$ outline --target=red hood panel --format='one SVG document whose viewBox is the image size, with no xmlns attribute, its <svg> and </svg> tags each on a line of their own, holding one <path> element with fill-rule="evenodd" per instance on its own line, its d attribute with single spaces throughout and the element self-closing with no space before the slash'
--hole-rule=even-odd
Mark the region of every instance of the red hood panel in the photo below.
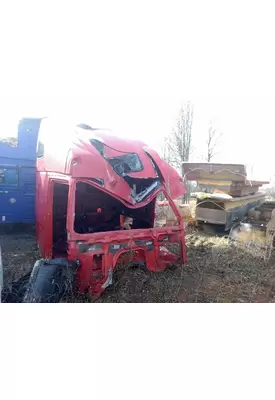
<svg viewBox="0 0 275 400">
<path fill-rule="evenodd" d="M 132 173 L 127 174 L 132 177 L 141 179 L 148 178 L 156 178 L 156 172 L 153 166 L 151 161 L 142 149 L 146 147 L 146 144 L 140 141 L 136 141 L 127 139 L 124 139 L 109 135 L 105 132 L 101 130 L 95 130 L 93 137 L 99 139 L 106 145 L 105 152 L 106 157 L 114 157 L 120 154 L 134 153 L 138 154 L 142 164 L 143 170 Z M 90 143 L 88 139 L 82 140 L 82 145 L 85 149 L 93 152 L 96 151 L 98 155 L 98 153 L 95 149 Z"/>
<path fill-rule="evenodd" d="M 104 182 L 104 188 L 111 193 L 113 193 L 117 196 L 121 198 L 125 201 L 131 204 L 134 204 L 134 201 L 131 195 L 131 188 L 125 181 L 122 177 L 115 173 L 115 172 L 111 166 L 96 150 L 91 148 L 91 151 L 88 152 L 83 150 L 81 151 L 72 151 L 70 156 L 74 159 L 80 159 L 81 161 L 75 165 L 71 165 L 70 171 L 67 172 L 75 178 L 90 179 L 102 179 Z M 92 158 L 90 157 L 92 152 Z"/>
<path fill-rule="evenodd" d="M 127 140 L 108 135 L 104 132 L 97 130 L 90 134 L 92 138 L 96 137 L 108 147 L 104 147 L 104 155 L 109 158 L 118 156 L 120 154 L 136 153 L 141 161 L 143 167 L 141 171 L 127 173 L 129 177 L 142 179 L 158 177 L 158 168 L 164 180 L 163 184 L 173 200 L 187 193 L 181 177 L 176 170 L 160 158 L 157 152 L 149 148 L 142 142 Z M 86 136 L 75 141 L 75 147 L 71 152 L 72 158 L 77 159 L 81 159 L 81 162 L 71 166 L 71 173 L 73 177 L 85 178 L 104 179 L 104 188 L 110 192 L 131 204 L 136 204 L 131 195 L 132 191 L 131 187 L 126 182 L 123 177 L 116 173 L 110 163 L 103 157 Z"/>
<path fill-rule="evenodd" d="M 165 185 L 168 192 L 172 199 L 175 199 L 179 197 L 184 195 L 186 193 L 186 189 L 183 180 L 177 171 L 165 161 L 161 159 L 157 152 L 149 148 L 145 148 L 146 152 L 151 156 L 154 161 L 158 166 L 163 177 L 165 181 Z"/>
</svg>

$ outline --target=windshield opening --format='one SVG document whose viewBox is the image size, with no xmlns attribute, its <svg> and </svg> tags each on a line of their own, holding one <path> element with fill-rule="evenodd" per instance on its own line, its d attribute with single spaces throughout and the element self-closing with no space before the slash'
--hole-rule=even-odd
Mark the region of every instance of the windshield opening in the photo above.
<svg viewBox="0 0 275 400">
<path fill-rule="evenodd" d="M 116 150 L 106 145 L 99 140 L 95 139 L 90 139 L 91 143 L 106 161 L 108 161 L 118 175 L 123 176 L 129 173 L 134 172 L 138 172 L 143 170 L 143 166 L 138 154 L 134 153 L 128 153 Z"/>
</svg>

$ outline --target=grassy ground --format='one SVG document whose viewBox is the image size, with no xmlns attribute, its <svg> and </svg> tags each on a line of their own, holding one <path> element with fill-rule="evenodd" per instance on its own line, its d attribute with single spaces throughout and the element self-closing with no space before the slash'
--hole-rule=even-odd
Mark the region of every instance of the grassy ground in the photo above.
<svg viewBox="0 0 275 400">
<path fill-rule="evenodd" d="M 229 302 L 273 302 L 275 298 L 275 261 L 272 257 L 267 264 L 263 259 L 263 254 L 258 250 L 252 250 L 230 247 L 226 239 L 199 233 L 200 232 L 193 231 L 186 234 L 187 253 L 188 261 L 186 265 L 169 269 L 161 273 L 150 273 L 144 268 L 131 268 L 124 265 L 119 267 L 115 272 L 113 285 L 107 289 L 97 302 Z M 0 242 L 2 247 L 4 268 L 4 280 L 7 293 L 12 282 L 20 278 L 31 269 L 38 256 L 35 240 L 32 235 L 26 233 L 0 236 Z"/>
</svg>

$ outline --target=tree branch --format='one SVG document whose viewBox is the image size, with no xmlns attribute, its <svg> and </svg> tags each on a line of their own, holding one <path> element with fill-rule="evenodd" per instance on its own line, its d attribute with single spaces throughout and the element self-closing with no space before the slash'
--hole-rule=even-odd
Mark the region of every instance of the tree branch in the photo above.
<svg viewBox="0 0 275 400">
<path fill-rule="evenodd" d="M 210 162 L 217 153 L 218 152 L 214 153 L 214 151 L 220 139 L 223 135 L 223 133 L 219 133 L 218 137 L 216 134 L 216 129 L 213 129 L 212 122 L 210 122 L 210 125 L 208 131 L 208 137 L 206 141 L 207 147 L 207 161 Z"/>
</svg>

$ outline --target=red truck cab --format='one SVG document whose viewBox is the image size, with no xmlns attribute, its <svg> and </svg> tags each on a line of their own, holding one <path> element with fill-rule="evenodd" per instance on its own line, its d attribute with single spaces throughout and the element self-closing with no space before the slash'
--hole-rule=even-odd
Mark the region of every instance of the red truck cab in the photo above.
<svg viewBox="0 0 275 400">
<path fill-rule="evenodd" d="M 127 255 L 132 262 L 143 262 L 150 271 L 161 271 L 171 264 L 184 263 L 186 259 L 183 222 L 173 200 L 186 192 L 183 181 L 177 172 L 142 142 L 117 138 L 108 131 L 99 129 L 94 129 L 86 125 L 65 124 L 47 118 L 42 121 L 38 138 L 37 155 L 36 200 L 36 222 L 37 240 L 43 262 L 39 264 L 39 270 L 43 269 L 45 264 L 58 264 L 60 260 L 76 263 L 76 280 L 79 292 L 99 296 L 112 282 L 114 268 Z M 158 200 L 165 200 L 169 202 L 170 212 L 175 217 L 168 219 L 164 215 L 158 214 Z M 44 301 L 41 293 L 36 296 L 33 290 L 29 289 L 28 301 Z M 177 251 L 173 252 L 168 248 L 177 244 Z"/>
</svg>

